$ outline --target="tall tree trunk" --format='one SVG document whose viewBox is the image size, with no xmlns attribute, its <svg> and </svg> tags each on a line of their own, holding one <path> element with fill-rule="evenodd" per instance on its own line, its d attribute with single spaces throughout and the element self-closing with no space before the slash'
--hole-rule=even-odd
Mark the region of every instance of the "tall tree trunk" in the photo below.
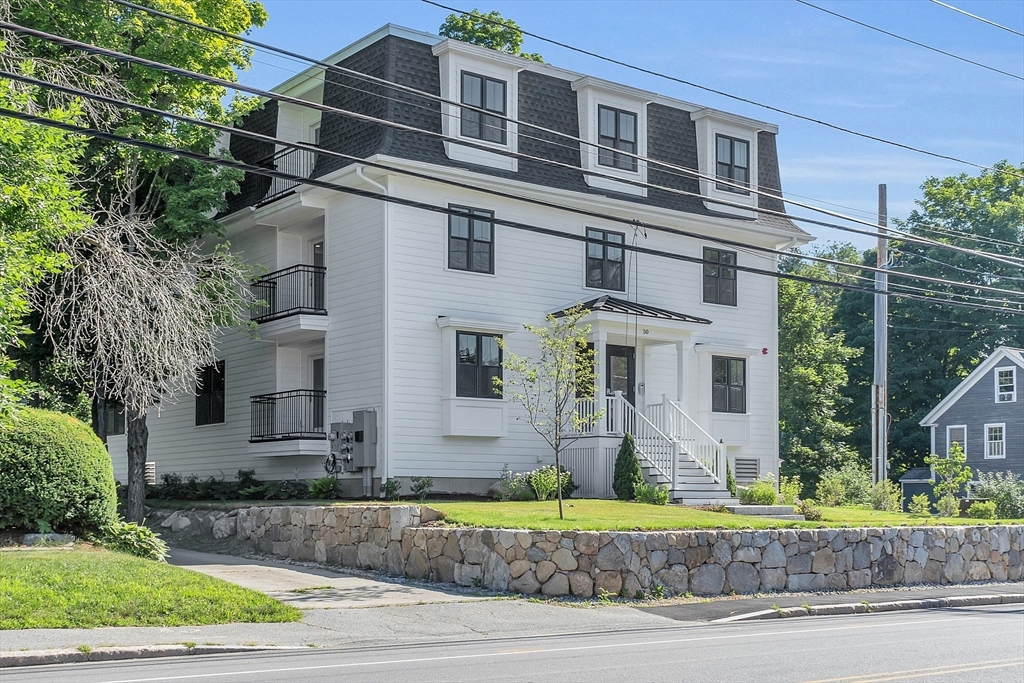
<svg viewBox="0 0 1024 683">
<path fill-rule="evenodd" d="M 144 516 L 144 508 L 146 488 L 145 477 L 145 469 L 148 447 L 148 428 L 145 413 L 138 413 L 126 410 L 127 458 L 128 481 L 126 513 L 125 518 L 130 522 L 142 523 Z"/>
<path fill-rule="evenodd" d="M 107 421 L 106 398 L 101 394 L 94 397 L 92 406 L 93 416 L 93 427 L 94 431 L 104 444 L 107 445 L 108 430 Z"/>
</svg>

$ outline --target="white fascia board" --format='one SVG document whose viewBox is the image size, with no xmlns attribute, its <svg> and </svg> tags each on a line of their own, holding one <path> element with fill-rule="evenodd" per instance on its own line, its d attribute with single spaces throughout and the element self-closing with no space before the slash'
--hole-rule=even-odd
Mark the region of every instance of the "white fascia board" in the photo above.
<svg viewBox="0 0 1024 683">
<path fill-rule="evenodd" d="M 796 245 L 809 243 L 815 239 L 812 235 L 773 228 L 753 221 L 695 214 L 616 199 L 602 195 L 574 192 L 540 185 L 515 179 L 509 179 L 475 173 L 463 168 L 443 166 L 384 155 L 373 155 L 368 160 L 449 180 L 476 185 L 484 189 L 501 191 L 526 197 L 560 204 L 577 209 L 606 212 L 627 220 L 636 219 L 646 222 L 663 224 L 696 233 L 705 230 L 728 233 L 714 236 L 773 247 L 778 244 L 795 241 Z M 427 182 L 421 179 L 398 175 L 397 177 L 409 180 Z M 766 239 L 751 240 L 752 235 Z"/>
<path fill-rule="evenodd" d="M 989 371 L 998 364 L 1001 360 L 1008 359 L 1019 367 L 1024 368 L 1024 359 L 1021 355 L 1021 350 L 1008 347 L 999 347 L 987 358 L 983 361 L 952 391 L 930 412 L 918 423 L 924 427 L 935 427 L 939 418 L 953 405 Z"/>
<path fill-rule="evenodd" d="M 708 354 L 712 353 L 739 356 L 751 357 L 763 355 L 763 347 L 753 347 L 745 345 L 739 345 L 733 342 L 699 341 L 694 344 L 694 352 L 700 354 Z"/>
<path fill-rule="evenodd" d="M 743 116 L 711 108 L 706 107 L 691 111 L 690 115 L 692 120 L 697 121 L 701 119 L 710 117 L 719 120 L 725 121 L 751 130 L 769 132 L 773 134 L 778 134 L 778 125 Z"/>
<path fill-rule="evenodd" d="M 465 329 L 463 330 L 503 333 L 510 333 L 518 331 L 523 328 L 520 324 L 503 321 L 476 319 L 454 316 L 439 316 L 436 320 L 437 327 L 441 329 L 450 328 Z"/>
</svg>

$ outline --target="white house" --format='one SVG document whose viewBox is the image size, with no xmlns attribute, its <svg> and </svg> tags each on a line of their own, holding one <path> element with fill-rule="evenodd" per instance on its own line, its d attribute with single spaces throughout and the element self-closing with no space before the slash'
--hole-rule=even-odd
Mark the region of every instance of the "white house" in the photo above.
<svg viewBox="0 0 1024 683">
<path fill-rule="evenodd" d="M 277 87 L 274 92 L 432 132 L 428 134 L 274 100 L 249 116 L 242 128 L 388 165 L 390 170 L 232 135 L 230 149 L 234 158 L 337 184 L 458 210 L 455 216 L 256 175 L 248 176 L 221 221 L 235 252 L 268 271 L 253 286 L 264 305 L 254 312 L 259 339 L 235 331 L 224 336 L 218 366 L 204 370 L 197 393 L 151 413 L 149 457 L 158 472 L 234 477 L 235 470 L 253 468 L 262 480 L 323 477 L 330 424 L 366 419 L 361 446 L 375 453 L 368 466 L 340 475 L 346 495 L 376 495 L 382 481 L 431 475 L 439 492 L 485 493 L 505 465 L 522 472 L 553 458 L 516 406 L 493 392 L 490 377 L 501 372 L 498 336 L 519 354 L 531 353 L 535 343 L 523 327 L 579 302 L 588 302 L 600 378 L 596 400 L 581 400 L 579 410 L 607 409 L 607 415 L 566 454 L 584 495 L 609 496 L 612 463 L 624 430 L 635 434 L 650 479 L 672 484 L 676 499 L 694 503 L 725 498 L 725 458 L 740 481 L 778 471 L 777 286 L 774 278 L 733 268 L 777 269 L 774 255 L 714 242 L 712 237 L 776 250 L 806 243 L 813 238 L 788 221 L 757 210 L 782 210 L 782 202 L 536 130 L 530 124 L 760 189 L 781 191 L 773 125 L 390 24 L 330 57 L 328 62 L 496 113 L 497 117 L 314 67 Z M 118 478 L 125 479 L 124 437 L 109 439 Z M 629 245 L 687 256 L 689 262 L 622 248 Z M 692 233 L 692 237 L 630 225 L 638 220 Z M 542 227 L 573 238 L 528 231 L 494 221 Z M 629 184 L 631 180 L 673 188 L 681 193 Z"/>
</svg>

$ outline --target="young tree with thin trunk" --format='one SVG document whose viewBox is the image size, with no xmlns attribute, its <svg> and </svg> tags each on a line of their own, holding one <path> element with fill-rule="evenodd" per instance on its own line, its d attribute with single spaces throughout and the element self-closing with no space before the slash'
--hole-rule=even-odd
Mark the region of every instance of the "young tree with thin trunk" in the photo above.
<svg viewBox="0 0 1024 683">
<path fill-rule="evenodd" d="M 596 392 L 595 379 L 594 350 L 586 344 L 591 325 L 581 325 L 581 321 L 590 311 L 579 304 L 559 314 L 547 315 L 547 327 L 524 324 L 524 328 L 535 336 L 540 348 L 540 357 L 520 356 L 508 350 L 504 339 L 499 342 L 504 355 L 502 364 L 507 376 L 503 379 L 495 378 L 495 382 L 509 400 L 523 407 L 528 422 L 553 450 L 557 477 L 559 516 L 563 519 L 561 453 L 567 446 L 592 429 L 603 416 L 605 410 L 578 410 L 577 397 L 592 400 Z"/>
</svg>

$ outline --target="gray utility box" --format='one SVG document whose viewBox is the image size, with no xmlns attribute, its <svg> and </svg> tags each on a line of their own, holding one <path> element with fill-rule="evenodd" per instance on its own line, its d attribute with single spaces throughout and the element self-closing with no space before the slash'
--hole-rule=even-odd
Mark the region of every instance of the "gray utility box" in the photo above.
<svg viewBox="0 0 1024 683">
<path fill-rule="evenodd" d="M 366 468 L 375 468 L 377 463 L 377 429 L 376 410 L 360 410 L 353 412 L 353 422 L 331 423 L 330 442 L 331 452 L 343 464 L 345 472 L 353 472 Z"/>
</svg>

